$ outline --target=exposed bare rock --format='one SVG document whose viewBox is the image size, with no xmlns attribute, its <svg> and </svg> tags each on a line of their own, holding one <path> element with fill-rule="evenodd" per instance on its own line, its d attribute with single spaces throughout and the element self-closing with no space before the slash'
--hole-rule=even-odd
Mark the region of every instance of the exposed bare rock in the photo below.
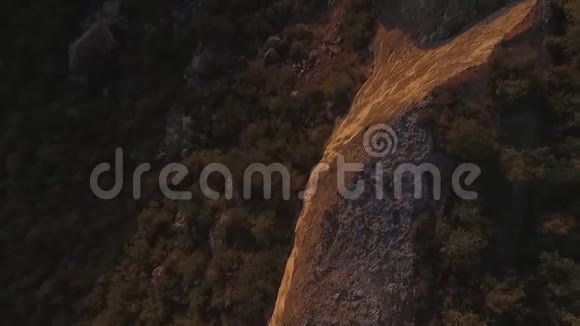
<svg viewBox="0 0 580 326">
<path fill-rule="evenodd" d="M 165 136 L 160 146 L 156 159 L 159 160 L 171 161 L 179 158 L 183 158 L 188 155 L 193 148 L 192 141 L 193 134 L 192 125 L 192 120 L 189 115 L 185 115 L 177 110 L 174 110 L 169 113 L 167 118 Z"/>
<path fill-rule="evenodd" d="M 172 225 L 172 230 L 177 233 L 180 234 L 185 234 L 187 231 L 188 226 L 188 222 L 186 216 L 180 211 L 179 211 L 176 216 Z"/>
<path fill-rule="evenodd" d="M 279 47 L 281 43 L 282 39 L 278 36 L 272 36 L 268 38 L 269 39 L 265 42 L 264 47 L 266 49 L 279 49 Z"/>
<path fill-rule="evenodd" d="M 310 51 L 308 58 L 308 62 L 313 63 L 314 63 L 318 60 L 319 54 L 317 50 L 315 49 L 314 49 Z"/>
<path fill-rule="evenodd" d="M 336 174 L 332 172 L 323 175 L 319 181 L 319 189 L 325 189 L 311 199 L 312 204 L 309 208 L 308 233 L 297 234 L 296 243 L 301 249 L 300 255 L 293 263 L 296 267 L 293 277 L 292 291 L 287 292 L 285 314 L 279 319 L 275 313 L 271 325 L 347 325 L 347 321 L 365 325 L 411 325 L 413 320 L 413 273 L 414 255 L 409 233 L 413 218 L 432 203 L 427 184 L 424 179 L 425 196 L 417 201 L 413 196 L 412 182 L 404 185 L 404 196 L 399 199 L 392 198 L 393 190 L 388 188 L 383 199 L 377 199 L 375 191 L 371 190 L 377 172 L 375 164 L 382 163 L 381 173 L 388 181 L 398 164 L 405 162 L 422 162 L 439 160 L 432 151 L 432 142 L 429 131 L 418 126 L 415 114 L 409 114 L 393 124 L 393 129 L 398 131 L 399 146 L 397 152 L 378 159 L 372 159 L 360 150 L 358 142 L 363 141 L 363 137 L 355 137 L 351 145 L 344 147 L 341 152 L 348 153 L 348 162 L 364 162 L 364 172 L 356 174 L 347 184 L 349 189 L 354 189 L 354 183 L 362 181 L 367 187 L 366 192 L 357 200 L 343 198 L 336 193 Z M 387 186 L 392 182 L 384 181 Z M 334 171 L 335 165 L 329 170 Z"/>
<path fill-rule="evenodd" d="M 97 23 L 89 29 L 69 46 L 69 63 L 68 61 L 69 70 L 74 73 L 85 74 L 100 69 L 106 62 L 108 58 L 117 45 L 117 42 L 108 27 L 102 23 Z"/>
<path fill-rule="evenodd" d="M 448 38 L 456 35 L 466 28 L 475 23 L 480 19 L 494 12 L 507 3 L 515 1 L 495 0 L 475 0 L 457 1 L 453 0 L 423 1 L 394 0 L 396 1 L 385 1 L 382 10 L 382 19 L 387 27 L 399 28 L 417 40 L 422 44 L 431 44 Z"/>
<path fill-rule="evenodd" d="M 268 65 L 273 64 L 279 63 L 281 59 L 280 55 L 276 49 L 272 48 L 268 49 L 270 50 L 267 50 L 264 56 L 264 64 Z"/>
<path fill-rule="evenodd" d="M 188 81 L 192 81 L 200 78 L 209 77 L 213 75 L 217 70 L 214 56 L 212 52 L 208 50 L 202 50 L 195 54 L 192 59 L 190 63 L 185 70 L 185 77 Z"/>
<path fill-rule="evenodd" d="M 164 265 L 159 265 L 151 272 L 152 283 L 154 286 L 158 286 L 163 282 L 165 281 L 166 275 L 166 269 Z"/>
<path fill-rule="evenodd" d="M 330 45 L 329 47 L 328 45 L 328 50 L 331 55 L 337 55 L 340 51 L 340 47 L 339 47 L 335 45 Z"/>
<path fill-rule="evenodd" d="M 101 14 L 105 17 L 109 19 L 114 20 L 120 16 L 121 14 L 121 1 L 119 0 L 112 0 L 110 1 L 105 1 L 102 6 Z"/>
</svg>

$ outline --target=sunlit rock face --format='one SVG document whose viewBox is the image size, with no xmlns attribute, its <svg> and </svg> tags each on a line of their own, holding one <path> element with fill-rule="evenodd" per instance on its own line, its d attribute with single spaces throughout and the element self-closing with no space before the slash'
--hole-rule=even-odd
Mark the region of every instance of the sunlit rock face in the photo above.
<svg viewBox="0 0 580 326">
<path fill-rule="evenodd" d="M 349 162 L 363 163 L 364 169 L 347 177 L 347 189 L 354 189 L 357 182 L 366 185 L 363 194 L 352 199 L 337 193 L 337 162 L 331 163 L 329 171 L 320 174 L 318 190 L 310 200 L 297 230 L 295 255 L 293 271 L 286 270 L 291 280 L 285 300 L 286 308 L 282 314 L 274 316 L 271 325 L 345 325 L 352 322 L 362 325 L 400 325 L 413 324 L 413 266 L 414 260 L 413 245 L 409 236 L 414 217 L 429 206 L 437 205 L 429 194 L 431 190 L 426 178 L 422 184 L 425 196 L 419 199 L 415 199 L 411 183 L 403 185 L 403 196 L 395 199 L 393 177 L 398 166 L 408 162 L 436 162 L 440 159 L 433 153 L 432 138 L 428 129 L 417 123 L 417 109 L 392 122 L 391 126 L 396 132 L 398 146 L 385 156 L 375 158 L 358 149 L 358 141 L 364 141 L 364 137 L 356 137 L 352 144 L 344 147 L 337 156 L 345 154 Z M 383 177 L 382 187 L 378 183 L 378 174 Z M 282 306 L 277 306 L 277 312 L 282 311 Z"/>
</svg>

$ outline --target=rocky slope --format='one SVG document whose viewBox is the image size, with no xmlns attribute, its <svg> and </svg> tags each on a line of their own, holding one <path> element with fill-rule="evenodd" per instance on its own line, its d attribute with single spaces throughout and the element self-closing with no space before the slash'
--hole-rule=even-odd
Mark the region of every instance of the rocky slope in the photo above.
<svg viewBox="0 0 580 326">
<path fill-rule="evenodd" d="M 425 195 L 423 200 L 415 200 L 409 191 L 399 200 L 392 199 L 391 192 L 381 200 L 369 192 L 355 201 L 342 198 L 336 191 L 336 159 L 339 154 L 346 156 L 346 162 L 363 162 L 365 167 L 364 172 L 351 176 L 350 185 L 361 180 L 368 186 L 373 184 L 374 178 L 371 172 L 378 162 L 382 163 L 385 176 L 392 175 L 393 169 L 401 162 L 443 162 L 433 153 L 430 132 L 418 123 L 419 112 L 429 105 L 428 96 L 434 89 L 471 68 L 484 64 L 498 43 L 538 12 L 537 0 L 526 0 L 507 6 L 453 38 L 436 46 L 426 47 L 427 41 L 438 40 L 465 26 L 465 21 L 453 20 L 459 17 L 471 21 L 497 7 L 473 1 L 463 5 L 450 0 L 435 9 L 421 1 L 393 2 L 386 6 L 374 46 L 376 55 L 374 73 L 359 92 L 348 115 L 336 129 L 328 144 L 322 161 L 330 166 L 329 171 L 319 174 L 313 172 L 312 186 L 321 189 L 305 200 L 304 207 L 296 227 L 295 243 L 280 288 L 270 325 L 340 325 L 350 323 L 369 325 L 398 325 L 413 324 L 413 266 L 414 256 L 409 236 L 414 217 L 428 206 L 441 207 L 441 201 L 435 202 Z M 364 131 L 378 123 L 388 123 L 394 130 L 399 143 L 397 150 L 381 158 L 370 158 L 363 148 Z M 443 12 L 443 24 L 423 18 Z M 407 29 L 414 21 L 422 21 L 416 29 Z M 433 33 L 436 24 L 441 29 Z M 448 171 L 443 167 L 443 179 Z"/>
</svg>

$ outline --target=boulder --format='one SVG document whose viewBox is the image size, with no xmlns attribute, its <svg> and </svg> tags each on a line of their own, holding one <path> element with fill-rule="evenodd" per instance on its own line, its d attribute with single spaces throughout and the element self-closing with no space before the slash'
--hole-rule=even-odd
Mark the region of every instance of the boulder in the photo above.
<svg viewBox="0 0 580 326">
<path fill-rule="evenodd" d="M 109 1 L 105 1 L 102 6 L 101 12 L 102 14 L 105 18 L 114 19 L 120 17 L 121 13 L 121 2 L 118 0 L 111 0 Z"/>
<path fill-rule="evenodd" d="M 308 61 L 311 63 L 312 63 L 316 62 L 319 56 L 318 50 L 314 49 L 312 50 L 311 50 L 308 57 Z"/>
<path fill-rule="evenodd" d="M 193 148 L 192 140 L 194 136 L 192 117 L 180 111 L 174 109 L 167 115 L 166 129 L 165 136 L 160 146 L 158 154 L 156 158 L 160 160 L 172 161 L 176 159 L 181 155 L 187 155 Z"/>
<path fill-rule="evenodd" d="M 114 26 L 119 28 L 124 29 L 128 28 L 127 23 L 128 25 L 127 16 L 125 18 L 124 5 L 122 0 L 108 0 L 103 3 L 100 10 L 94 14 L 93 21 L 98 22 L 104 23 L 108 26 Z"/>
<path fill-rule="evenodd" d="M 275 49 L 279 50 L 279 49 L 281 42 L 281 38 L 278 36 L 272 36 L 268 38 L 269 39 L 265 42 L 264 47 L 266 49 Z"/>
<path fill-rule="evenodd" d="M 216 73 L 216 66 L 211 51 L 205 50 L 193 56 L 192 60 L 185 70 L 185 75 L 186 79 L 190 80 L 201 77 L 209 77 Z"/>
<path fill-rule="evenodd" d="M 330 45 L 329 47 L 328 45 L 328 51 L 333 55 L 337 55 L 340 51 L 340 47 L 334 45 Z"/>
<path fill-rule="evenodd" d="M 264 64 L 266 64 L 266 65 L 279 63 L 281 59 L 280 55 L 276 49 L 272 48 L 268 49 L 270 50 L 267 50 L 264 56 Z"/>
<path fill-rule="evenodd" d="M 424 43 L 429 46 L 454 36 L 466 28 L 478 22 L 495 11 L 509 3 L 515 1 L 509 0 L 466 0 L 462 1 L 450 0 L 426 1 L 390 0 L 392 1 L 384 1 L 381 9 L 379 9 L 379 18 L 383 25 L 389 29 L 394 28 L 402 30 L 404 33 L 420 43 Z"/>
<path fill-rule="evenodd" d="M 117 46 L 117 42 L 108 27 L 102 23 L 96 23 L 77 39 L 69 46 L 69 58 L 68 67 L 70 72 L 77 74 L 87 74 L 91 72 L 101 70 L 113 51 Z"/>
</svg>

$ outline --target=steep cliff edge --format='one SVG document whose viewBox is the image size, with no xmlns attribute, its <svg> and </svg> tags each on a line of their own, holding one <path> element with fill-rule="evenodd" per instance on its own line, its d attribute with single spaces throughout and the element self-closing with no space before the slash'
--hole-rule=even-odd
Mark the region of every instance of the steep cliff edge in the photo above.
<svg viewBox="0 0 580 326">
<path fill-rule="evenodd" d="M 329 170 L 312 179 L 312 184 L 319 190 L 305 200 L 303 210 L 297 223 L 294 248 L 288 260 L 270 325 L 340 325 L 354 322 L 365 325 L 401 325 L 413 323 L 413 294 L 410 285 L 413 279 L 413 250 L 408 236 L 413 218 L 425 207 L 433 203 L 429 198 L 415 200 L 410 193 L 397 200 L 392 200 L 389 195 L 379 200 L 373 195 L 365 195 L 355 201 L 342 198 L 337 192 L 336 154 L 344 155 L 346 162 L 359 162 L 365 164 L 365 172 L 357 174 L 355 178 L 369 185 L 374 181 L 370 172 L 377 162 L 382 163 L 385 175 L 389 175 L 400 162 L 422 162 L 435 160 L 429 131 L 417 123 L 417 112 L 429 104 L 427 98 L 431 91 L 471 68 L 484 64 L 498 43 L 524 23 L 538 10 L 537 0 L 526 0 L 504 8 L 452 39 L 437 46 L 422 48 L 402 31 L 388 28 L 396 25 L 384 21 L 376 36 L 374 73 L 361 89 L 355 99 L 349 114 L 335 130 L 326 148 L 322 162 L 330 166 Z M 387 123 L 396 131 L 399 144 L 397 151 L 381 158 L 370 158 L 363 148 L 363 135 L 368 128 L 378 123 Z"/>
</svg>

